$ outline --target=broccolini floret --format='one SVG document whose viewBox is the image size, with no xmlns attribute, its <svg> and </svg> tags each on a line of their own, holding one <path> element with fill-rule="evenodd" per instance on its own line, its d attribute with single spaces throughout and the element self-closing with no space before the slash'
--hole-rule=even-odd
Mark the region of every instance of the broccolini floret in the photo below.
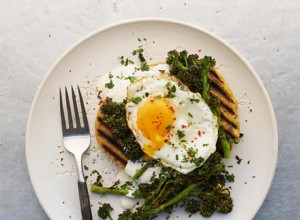
<svg viewBox="0 0 300 220">
<path fill-rule="evenodd" d="M 110 99 L 106 99 L 106 101 L 102 105 L 100 110 L 104 113 L 104 117 L 102 119 L 102 123 L 107 126 L 110 130 L 114 138 L 122 140 L 121 145 L 123 148 L 124 153 L 129 160 L 135 161 L 142 157 L 143 153 L 139 144 L 127 124 L 126 117 L 126 108 L 125 110 L 126 103 L 125 99 L 122 103 L 114 102 Z"/>
<path fill-rule="evenodd" d="M 103 205 L 99 207 L 98 212 L 98 216 L 102 218 L 102 219 L 106 219 L 113 220 L 110 213 L 113 209 L 109 203 L 104 203 Z"/>
</svg>

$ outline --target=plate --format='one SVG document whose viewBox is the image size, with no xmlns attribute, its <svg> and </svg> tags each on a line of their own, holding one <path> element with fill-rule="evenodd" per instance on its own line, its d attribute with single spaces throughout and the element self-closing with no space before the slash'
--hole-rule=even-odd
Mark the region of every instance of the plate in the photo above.
<svg viewBox="0 0 300 220">
<path fill-rule="evenodd" d="M 94 122 L 98 104 L 97 97 L 97 84 L 99 77 L 120 64 L 119 56 L 129 56 L 133 50 L 143 45 L 146 57 L 153 63 L 165 60 L 168 51 L 174 49 L 185 49 L 192 53 L 197 53 L 201 56 L 208 55 L 214 57 L 217 62 L 217 67 L 224 75 L 239 103 L 239 114 L 242 132 L 244 136 L 239 144 L 235 146 L 232 152 L 232 158 L 225 160 L 225 164 L 234 166 L 229 170 L 236 175 L 235 183 L 231 184 L 234 201 L 234 209 L 229 215 L 214 214 L 210 219 L 252 219 L 260 208 L 269 190 L 275 170 L 277 157 L 278 141 L 276 121 L 270 100 L 264 87 L 256 73 L 239 53 L 222 40 L 203 29 L 183 22 L 165 19 L 148 18 L 128 21 L 108 26 L 91 34 L 76 44 L 59 58 L 50 70 L 39 87 L 32 105 L 28 121 L 26 137 L 26 154 L 29 173 L 34 190 L 42 206 L 50 219 L 81 219 L 77 187 L 76 168 L 74 158 L 63 148 L 59 109 L 58 91 L 61 87 L 73 85 L 80 85 L 86 104 L 91 133 L 94 134 Z M 105 178 L 105 183 L 110 184 L 119 170 L 99 149 L 93 135 L 91 145 L 83 160 L 85 167 L 84 171 L 89 186 L 96 177 L 91 171 L 98 170 Z M 118 196 L 102 196 L 90 193 L 94 219 L 97 219 L 97 210 L 101 202 L 111 202 L 114 206 L 113 217 L 117 217 L 121 210 Z M 183 211 L 179 210 L 170 218 L 179 219 L 187 216 Z M 243 160 L 237 165 L 236 154 Z M 200 217 L 195 214 L 191 219 Z"/>
</svg>

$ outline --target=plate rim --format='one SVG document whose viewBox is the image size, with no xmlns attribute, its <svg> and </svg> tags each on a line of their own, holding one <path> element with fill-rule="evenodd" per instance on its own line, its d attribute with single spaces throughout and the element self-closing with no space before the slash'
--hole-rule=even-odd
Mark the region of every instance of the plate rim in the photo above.
<svg viewBox="0 0 300 220">
<path fill-rule="evenodd" d="M 261 200 L 257 207 L 257 210 L 250 219 L 254 218 L 262 206 L 262 205 L 270 190 L 275 174 L 277 162 L 278 154 L 278 132 L 277 123 L 274 111 L 269 95 L 260 78 L 254 69 L 250 64 L 237 50 L 224 40 L 219 37 L 213 33 L 197 25 L 184 21 L 176 19 L 169 18 L 155 17 L 144 17 L 140 18 L 136 18 L 123 20 L 118 22 L 114 22 L 97 29 L 82 37 L 73 44 L 60 55 L 54 62 L 46 73 L 39 85 L 36 91 L 30 107 L 30 110 L 28 115 L 25 138 L 25 146 L 26 162 L 29 176 L 33 189 L 38 200 L 44 211 L 49 218 L 51 215 L 48 210 L 46 204 L 42 202 L 38 193 L 37 192 L 37 187 L 32 180 L 33 178 L 31 170 L 28 159 L 29 157 L 29 140 L 30 128 L 32 124 L 33 113 L 36 106 L 41 91 L 53 71 L 67 55 L 89 39 L 100 33 L 110 29 L 129 24 L 145 22 L 155 22 L 170 23 L 179 25 L 187 27 L 203 33 L 208 35 L 209 37 L 213 38 L 221 43 L 236 55 L 246 66 L 250 71 L 254 77 L 260 88 L 264 96 L 264 98 L 269 109 L 271 119 L 272 127 L 272 131 L 275 135 L 274 140 L 274 147 L 273 145 L 274 154 L 272 158 L 272 169 L 270 174 L 270 178 L 271 177 L 267 183 L 267 187 L 263 193 L 263 200 Z"/>
</svg>

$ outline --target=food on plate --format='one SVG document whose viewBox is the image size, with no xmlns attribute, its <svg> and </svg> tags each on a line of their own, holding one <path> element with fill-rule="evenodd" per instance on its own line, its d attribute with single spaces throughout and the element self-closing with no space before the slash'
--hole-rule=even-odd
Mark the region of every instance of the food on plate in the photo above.
<svg viewBox="0 0 300 220">
<path fill-rule="evenodd" d="M 200 58 L 195 54 L 189 55 L 187 51 L 170 51 L 164 64 L 148 65 L 143 55 L 143 49 L 139 48 L 132 53 L 140 58 L 140 65 L 138 66 L 128 59 L 121 58 L 122 65 L 101 78 L 99 84 L 99 92 L 100 104 L 95 125 L 96 129 L 96 136 L 101 149 L 124 170 L 123 177 L 119 177 L 114 186 L 108 188 L 101 185 L 100 176 L 98 180 L 92 187 L 92 191 L 104 194 L 115 194 L 144 199 L 144 203 L 134 208 L 126 205 L 126 211 L 119 215 L 119 219 L 151 219 L 163 211 L 170 214 L 175 206 L 181 206 L 190 214 L 199 213 L 204 216 L 210 216 L 214 212 L 227 213 L 232 210 L 233 204 L 229 189 L 225 188 L 226 181 L 233 181 L 234 176 L 227 171 L 221 157 L 229 158 L 232 145 L 239 141 L 239 124 L 237 112 L 237 103 L 230 89 L 221 73 L 215 67 L 215 60 L 207 56 Z"/>
</svg>

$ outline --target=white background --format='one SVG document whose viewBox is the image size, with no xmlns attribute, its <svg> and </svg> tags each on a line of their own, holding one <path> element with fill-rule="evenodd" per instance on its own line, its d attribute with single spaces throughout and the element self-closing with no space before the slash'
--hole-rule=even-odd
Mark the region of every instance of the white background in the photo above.
<svg viewBox="0 0 300 220">
<path fill-rule="evenodd" d="M 47 219 L 46 215 L 39 204 L 31 186 L 26 165 L 25 152 L 25 135 L 28 114 L 31 102 L 38 86 L 48 70 L 58 57 L 62 53 L 85 35 L 108 24 L 131 18 L 146 17 L 164 17 L 177 19 L 197 25 L 210 31 L 222 38 L 238 50 L 252 65 L 262 80 L 270 96 L 276 114 L 279 133 L 279 151 L 277 167 L 273 183 L 269 193 L 262 207 L 258 213 L 255 219 L 300 219 L 300 213 L 298 209 L 300 202 L 300 163 L 298 150 L 300 124 L 299 109 L 300 91 L 299 87 L 300 79 L 299 69 L 300 57 L 300 0 L 267 0 L 263 1 L 253 0 L 232 0 L 228 1 L 204 0 L 183 1 L 175 0 L 115 0 L 111 1 L 97 0 L 84 0 L 71 1 L 55 0 L 49 1 L 17 0 L 1 0 L 0 6 L 0 160 L 0 219 Z"/>
</svg>

